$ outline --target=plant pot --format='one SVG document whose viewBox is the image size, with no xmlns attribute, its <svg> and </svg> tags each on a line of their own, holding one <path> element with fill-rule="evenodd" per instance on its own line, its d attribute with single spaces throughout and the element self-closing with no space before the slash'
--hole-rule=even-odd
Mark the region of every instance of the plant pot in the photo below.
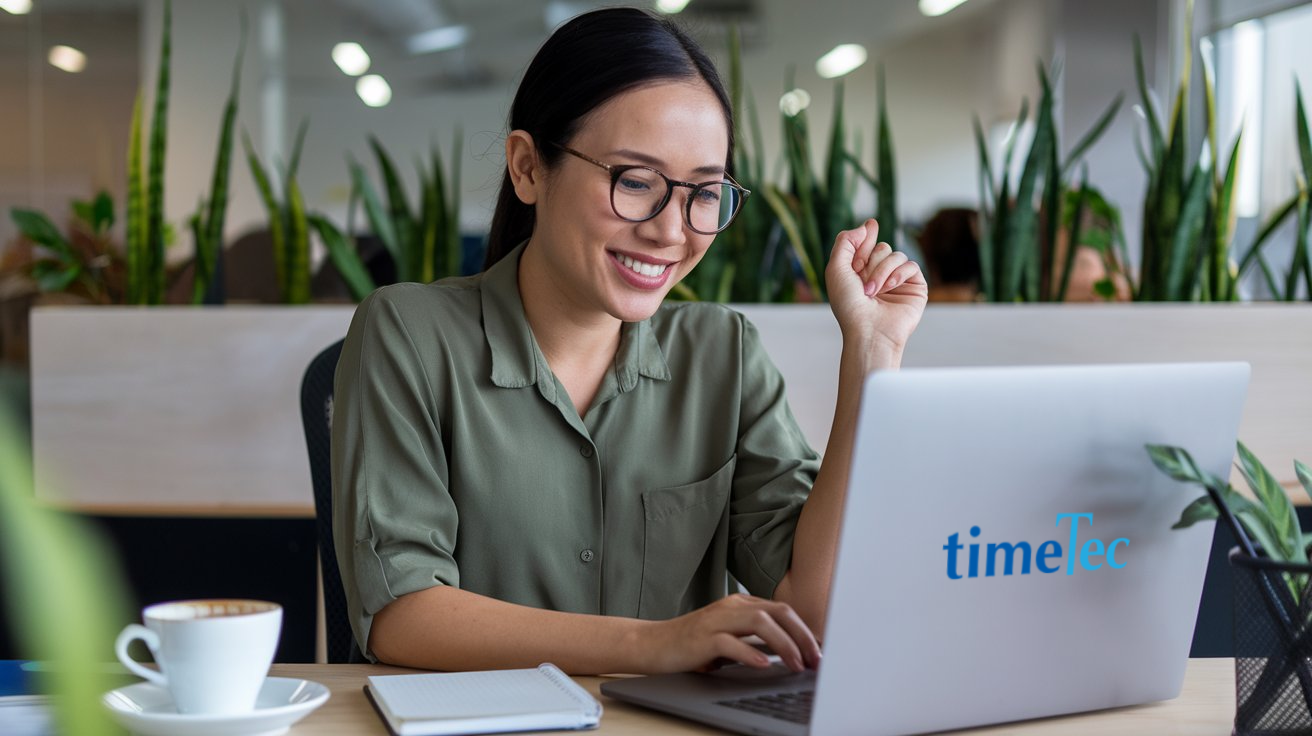
<svg viewBox="0 0 1312 736">
<path fill-rule="evenodd" d="M 1251 736 L 1312 734 L 1312 592 L 1312 565 L 1278 562 L 1265 557 L 1251 557 L 1234 548 L 1229 556 L 1234 575 L 1236 710 L 1234 736 Z"/>
</svg>

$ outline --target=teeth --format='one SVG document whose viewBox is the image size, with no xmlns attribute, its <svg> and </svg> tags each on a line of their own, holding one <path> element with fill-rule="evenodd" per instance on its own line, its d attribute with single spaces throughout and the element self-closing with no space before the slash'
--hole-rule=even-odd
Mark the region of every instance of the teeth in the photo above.
<svg viewBox="0 0 1312 736">
<path fill-rule="evenodd" d="M 650 264 L 635 260 L 623 254 L 616 254 L 620 262 L 629 269 L 643 276 L 652 277 L 660 276 L 668 268 L 668 264 Z"/>
</svg>

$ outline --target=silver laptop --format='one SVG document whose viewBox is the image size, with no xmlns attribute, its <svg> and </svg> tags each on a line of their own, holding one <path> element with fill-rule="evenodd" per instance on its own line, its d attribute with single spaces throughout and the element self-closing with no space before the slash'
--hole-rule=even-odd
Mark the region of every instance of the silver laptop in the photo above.
<svg viewBox="0 0 1312 736">
<path fill-rule="evenodd" d="M 921 733 L 1171 699 L 1181 690 L 1212 537 L 1210 523 L 1176 531 L 1170 528 L 1201 488 L 1178 485 L 1153 467 L 1144 444 L 1182 445 L 1206 471 L 1228 478 L 1249 375 L 1246 363 L 1054 367 L 913 369 L 872 375 L 865 388 L 819 672 L 792 675 L 778 665 L 764 672 L 736 665 L 708 674 L 680 674 L 607 681 L 603 694 L 743 733 L 826 736 L 841 734 L 886 735 Z"/>
</svg>

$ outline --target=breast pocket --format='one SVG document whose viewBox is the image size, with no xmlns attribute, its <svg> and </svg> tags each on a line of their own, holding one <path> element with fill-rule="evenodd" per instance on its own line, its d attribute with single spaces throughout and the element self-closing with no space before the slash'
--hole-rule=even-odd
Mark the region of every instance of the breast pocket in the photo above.
<svg viewBox="0 0 1312 736">
<path fill-rule="evenodd" d="M 640 618 L 655 620 L 673 618 L 724 595 L 727 557 L 728 509 L 736 455 L 707 479 L 684 485 L 646 491 L 642 495 L 645 518 L 642 576 L 638 612 Z"/>
</svg>

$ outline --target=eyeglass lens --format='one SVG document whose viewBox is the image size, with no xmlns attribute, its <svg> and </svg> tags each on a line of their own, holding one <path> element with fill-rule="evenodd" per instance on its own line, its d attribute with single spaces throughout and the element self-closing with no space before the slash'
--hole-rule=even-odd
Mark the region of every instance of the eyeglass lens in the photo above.
<svg viewBox="0 0 1312 736">
<path fill-rule="evenodd" d="M 650 219 L 663 207 L 670 195 L 667 181 L 654 170 L 644 167 L 636 167 L 624 170 L 616 176 L 612 191 L 612 203 L 616 213 L 623 218 L 635 221 Z M 689 224 L 694 230 L 705 233 L 719 232 L 731 222 L 741 204 L 743 196 L 738 188 L 726 182 L 712 182 L 701 185 L 690 191 L 688 203 L 685 208 Z"/>
</svg>

